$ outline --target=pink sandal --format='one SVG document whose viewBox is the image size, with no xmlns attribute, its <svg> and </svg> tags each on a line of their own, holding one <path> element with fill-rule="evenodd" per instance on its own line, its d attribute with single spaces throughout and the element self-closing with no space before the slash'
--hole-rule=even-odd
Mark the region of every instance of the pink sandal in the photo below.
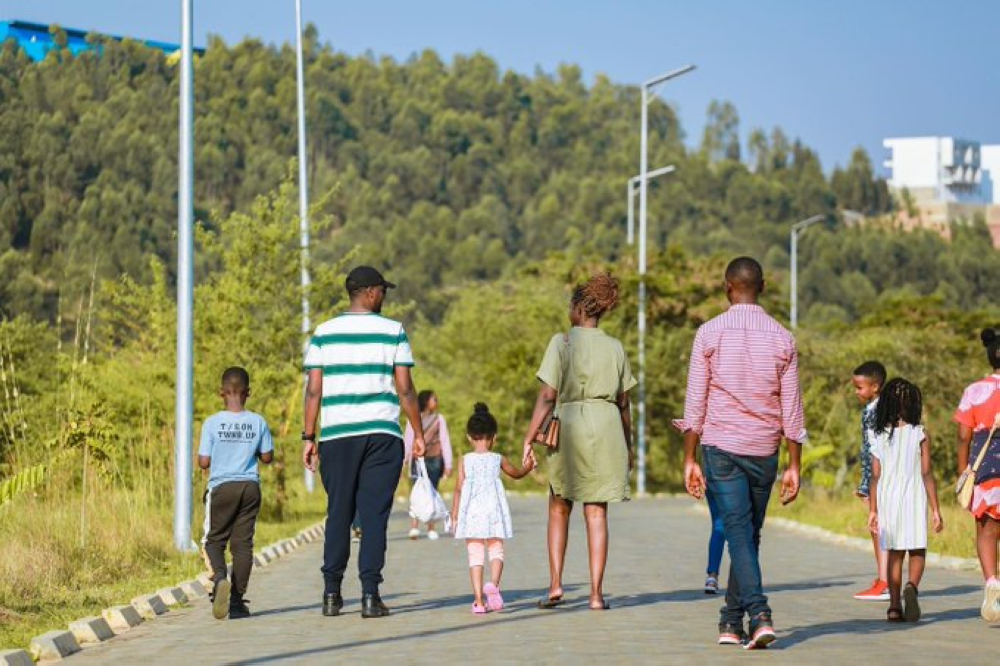
<svg viewBox="0 0 1000 666">
<path fill-rule="evenodd" d="M 498 587 L 491 582 L 486 584 L 484 587 L 484 592 L 487 597 L 487 608 L 491 611 L 497 611 L 502 610 L 504 606 L 504 602 Z"/>
<path fill-rule="evenodd" d="M 477 615 L 480 614 L 487 614 L 487 608 L 474 602 L 472 606 L 472 613 Z"/>
</svg>

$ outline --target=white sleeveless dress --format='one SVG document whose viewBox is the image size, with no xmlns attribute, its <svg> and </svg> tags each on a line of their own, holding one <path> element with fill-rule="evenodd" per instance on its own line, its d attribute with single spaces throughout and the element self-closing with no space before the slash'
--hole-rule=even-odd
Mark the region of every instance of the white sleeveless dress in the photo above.
<svg viewBox="0 0 1000 666">
<path fill-rule="evenodd" d="M 888 550 L 902 550 L 923 549 L 927 547 L 927 522 L 928 502 L 921 471 L 921 444 L 925 437 L 923 426 L 904 425 L 896 428 L 891 432 L 876 433 L 869 431 L 872 437 L 871 454 L 880 461 L 881 471 L 877 489 L 879 532 L 882 548 Z"/>
<path fill-rule="evenodd" d="M 469 453 L 463 456 L 462 461 L 465 477 L 460 500 L 455 538 L 464 539 L 508 539 L 513 536 L 512 525 L 509 508 L 504 488 L 500 478 L 502 456 L 488 451 L 487 453 Z"/>
</svg>

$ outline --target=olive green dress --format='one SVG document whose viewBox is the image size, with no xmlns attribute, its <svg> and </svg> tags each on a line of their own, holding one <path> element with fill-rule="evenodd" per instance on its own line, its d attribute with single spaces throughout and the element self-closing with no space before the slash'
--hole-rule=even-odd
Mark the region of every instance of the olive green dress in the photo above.
<svg viewBox="0 0 1000 666">
<path fill-rule="evenodd" d="M 625 501 L 630 498 L 627 448 L 619 410 L 616 401 L 619 394 L 628 391 L 637 384 L 621 342 L 597 328 L 573 327 L 567 336 L 558 333 L 551 339 L 537 374 L 537 378 L 558 391 L 557 412 L 561 422 L 559 448 L 548 450 L 547 457 L 550 483 L 553 494 L 572 501 L 593 503 Z"/>
</svg>

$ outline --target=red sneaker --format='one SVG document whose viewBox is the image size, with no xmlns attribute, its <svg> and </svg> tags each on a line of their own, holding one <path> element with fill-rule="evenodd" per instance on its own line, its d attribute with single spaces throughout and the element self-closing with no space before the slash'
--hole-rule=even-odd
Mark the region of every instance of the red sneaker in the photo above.
<svg viewBox="0 0 1000 666">
<path fill-rule="evenodd" d="M 877 578 L 869 589 L 859 592 L 853 595 L 853 599 L 864 601 L 889 601 L 889 596 L 888 583 Z"/>
</svg>

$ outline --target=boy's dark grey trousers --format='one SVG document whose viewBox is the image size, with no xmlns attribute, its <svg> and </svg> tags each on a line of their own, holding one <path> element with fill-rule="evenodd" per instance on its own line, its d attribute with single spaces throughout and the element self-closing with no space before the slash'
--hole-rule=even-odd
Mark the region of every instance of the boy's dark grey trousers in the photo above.
<svg viewBox="0 0 1000 666">
<path fill-rule="evenodd" d="M 232 556 L 233 569 L 231 581 L 234 593 L 242 597 L 246 592 L 253 563 L 253 552 L 255 525 L 261 502 L 261 493 L 259 483 L 252 481 L 235 481 L 221 484 L 208 492 L 206 511 L 209 515 L 205 549 L 213 569 L 213 579 L 217 581 L 227 577 L 225 550 L 228 542 Z"/>
</svg>

